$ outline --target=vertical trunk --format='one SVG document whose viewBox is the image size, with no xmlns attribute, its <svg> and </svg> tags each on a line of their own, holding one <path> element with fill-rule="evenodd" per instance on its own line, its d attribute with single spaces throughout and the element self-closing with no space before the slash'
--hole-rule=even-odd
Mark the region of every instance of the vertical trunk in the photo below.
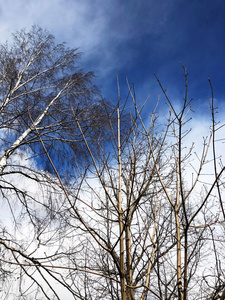
<svg viewBox="0 0 225 300">
<path fill-rule="evenodd" d="M 187 290 L 188 282 L 187 278 L 188 258 L 188 219 L 186 211 L 186 206 L 184 192 L 183 188 L 182 171 L 182 163 L 181 165 L 182 159 L 182 120 L 183 112 L 179 120 L 179 145 L 178 164 L 178 168 L 177 173 L 178 171 L 179 182 L 180 188 L 179 193 L 181 198 L 184 217 L 185 222 L 184 229 L 184 278 L 183 282 L 184 286 L 183 293 L 183 300 L 187 300 Z M 186 78 L 186 85 L 185 102 L 186 104 L 187 98 L 187 76 Z M 186 72 L 185 70 L 185 74 L 186 76 Z"/>
<path fill-rule="evenodd" d="M 155 237 L 156 231 L 156 224 L 157 226 L 156 218 L 157 210 L 158 200 L 158 196 L 157 199 L 155 206 L 154 219 L 154 227 L 153 232 L 151 237 L 151 241 L 153 245 L 153 246 L 150 259 L 148 264 L 147 277 L 146 275 L 145 287 L 142 293 L 140 300 L 144 300 L 147 294 L 148 289 L 146 288 L 149 286 L 150 280 L 150 275 L 152 267 L 152 265 L 156 249 Z"/>
<path fill-rule="evenodd" d="M 178 298 L 179 300 L 183 300 L 184 298 L 183 299 L 182 283 L 182 279 L 181 262 L 181 242 L 180 229 L 180 225 L 178 213 L 177 209 L 175 209 L 176 228 L 177 242 L 177 276 L 178 294 Z"/>
<path fill-rule="evenodd" d="M 187 228 L 185 228 L 185 233 L 184 240 L 185 238 L 184 245 L 184 300 L 187 300 L 187 288 L 188 284 L 187 277 L 188 273 L 187 275 L 188 259 L 188 243 Z"/>
<path fill-rule="evenodd" d="M 133 278 L 132 265 L 131 248 L 130 231 L 130 222 L 129 219 L 126 225 L 126 231 L 125 229 L 126 238 L 126 265 L 127 275 L 126 273 L 127 280 L 127 284 L 130 286 L 132 286 L 132 276 Z M 134 293 L 134 289 L 127 287 L 127 293 L 126 291 L 127 299 L 128 300 L 135 300 Z"/>
<path fill-rule="evenodd" d="M 177 163 L 177 189 L 176 187 L 177 191 L 176 202 L 174 208 L 175 218 L 176 224 L 176 228 L 177 248 L 177 276 L 178 294 L 178 298 L 179 300 L 183 300 L 182 280 L 181 260 L 181 239 L 180 230 L 179 211 L 180 191 L 180 158 L 179 156 Z"/>
<path fill-rule="evenodd" d="M 120 250 L 120 278 L 121 294 L 121 298 L 122 300 L 126 300 L 126 292 L 125 277 L 125 273 L 124 252 L 124 230 L 123 219 L 122 198 L 122 171 L 121 150 L 120 129 L 120 112 L 118 107 L 117 111 L 118 123 L 118 157 L 119 173 L 119 177 L 118 198 L 118 202 L 119 222 L 119 234 L 120 242 L 119 240 Z"/>
</svg>

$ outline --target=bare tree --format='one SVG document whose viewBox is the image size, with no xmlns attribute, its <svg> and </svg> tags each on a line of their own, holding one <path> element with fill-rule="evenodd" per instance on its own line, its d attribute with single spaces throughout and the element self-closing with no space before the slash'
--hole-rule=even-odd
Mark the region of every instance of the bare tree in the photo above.
<svg viewBox="0 0 225 300">
<path fill-rule="evenodd" d="M 85 122 L 86 133 L 89 138 L 93 138 L 95 133 L 99 131 L 99 122 L 101 118 L 101 106 L 97 96 L 97 89 L 93 83 L 94 74 L 90 72 L 86 73 L 80 69 L 77 65 L 80 55 L 76 49 L 67 49 L 65 44 L 56 44 L 52 35 L 35 25 L 29 32 L 23 30 L 13 35 L 13 44 L 9 46 L 7 43 L 0 48 L 0 60 L 1 80 L 0 82 L 1 104 L 0 108 L 1 118 L 2 144 L 2 150 L 5 153 L 1 156 L 0 165 L 0 171 L 3 172 L 9 158 L 17 148 L 27 145 L 39 156 L 39 162 L 44 166 L 45 155 L 40 156 L 43 151 L 38 148 L 39 140 L 36 135 L 35 127 L 40 133 L 49 153 L 56 156 L 59 162 L 55 161 L 58 168 L 65 162 L 73 164 L 73 152 L 78 152 L 80 148 L 80 135 L 73 120 L 75 114 L 82 115 L 82 122 Z M 82 151 L 79 154 L 80 156 L 86 152 Z M 31 121 L 32 116 L 33 125 Z"/>
<path fill-rule="evenodd" d="M 95 139 L 99 137 L 100 132 L 104 136 L 105 131 L 103 111 L 98 91 L 93 82 L 94 75 L 90 72 L 86 73 L 77 66 L 80 55 L 76 49 L 68 49 L 65 44 L 56 44 L 53 35 L 34 25 L 30 31 L 23 30 L 14 34 L 12 44 L 7 43 L 0 46 L 0 136 L 0 172 L 1 202 L 3 214 L 1 221 L 1 244 L 2 258 L 7 257 L 6 261 L 14 261 L 15 265 L 20 264 L 17 258 L 19 254 L 30 263 L 33 259 L 28 249 L 31 241 L 37 249 L 41 243 L 47 244 L 48 237 L 45 242 L 40 242 L 40 236 L 45 229 L 50 230 L 48 226 L 56 226 L 56 232 L 60 227 L 60 221 L 55 221 L 58 210 L 63 207 L 63 196 L 54 177 L 50 175 L 53 169 L 40 142 L 40 136 L 46 147 L 65 185 L 76 173 L 74 166 L 78 163 L 79 167 L 88 163 L 85 148 L 82 149 L 82 138 L 73 115 L 79 116 L 87 137 L 92 143 L 92 151 L 95 151 Z M 1 265 L 2 277 L 5 281 L 6 275 L 13 272 Z M 79 161 L 75 163 L 74 155 L 79 155 Z M 13 227 L 9 225 L 11 217 L 13 221 Z M 33 163 L 28 163 L 32 155 Z M 23 236 L 29 235 L 30 239 Z"/>
<path fill-rule="evenodd" d="M 142 113 L 144 106 L 138 107 L 135 97 L 135 93 L 129 87 L 130 95 L 133 100 L 133 112 L 130 117 L 130 124 L 129 129 L 124 136 L 120 126 L 123 120 L 124 107 L 120 100 L 115 108 L 117 115 L 117 130 L 111 126 L 114 143 L 113 152 L 107 154 L 102 148 L 102 155 L 95 158 L 86 139 L 78 120 L 78 125 L 93 162 L 93 166 L 89 174 L 96 179 L 99 192 L 89 182 L 89 178 L 81 175 L 91 194 L 90 201 L 86 198 L 82 202 L 84 206 L 88 205 L 89 211 L 85 209 L 85 224 L 88 236 L 92 235 L 94 242 L 88 248 L 91 254 L 91 268 L 96 271 L 101 279 L 92 279 L 97 289 L 91 289 L 91 298 L 95 299 L 104 298 L 117 299 L 184 299 L 207 299 L 223 299 L 224 279 L 221 245 L 225 242 L 219 237 L 224 230 L 223 222 L 224 218 L 221 195 L 223 191 L 223 177 L 224 167 L 216 157 L 215 152 L 216 140 L 214 136 L 218 130 L 215 126 L 215 112 L 213 108 L 213 94 L 210 106 L 214 124 L 209 130 L 209 137 L 203 139 L 202 154 L 196 153 L 197 165 L 191 158 L 194 153 L 194 144 L 187 139 L 190 129 L 188 125 L 190 119 L 189 115 L 192 109 L 192 100 L 188 100 L 188 85 L 186 68 L 183 68 L 185 79 L 185 93 L 182 107 L 177 112 L 158 79 L 159 83 L 166 98 L 169 111 L 165 128 L 157 124 L 157 114 L 155 110 L 152 114 L 147 128 L 147 121 L 142 118 Z M 215 168 L 214 177 L 210 176 L 210 181 L 202 178 Z M 210 149 L 213 154 L 209 171 L 205 170 L 210 163 Z M 194 168 L 190 174 L 185 175 L 190 168 Z M 85 269 L 81 262 L 79 269 Z M 206 268 L 206 263 L 211 266 Z"/>
<path fill-rule="evenodd" d="M 192 158 L 195 154 L 194 144 L 186 138 L 190 132 L 189 124 L 192 100 L 188 100 L 188 85 L 186 69 L 184 67 L 185 93 L 182 107 L 176 110 L 162 84 L 156 76 L 170 110 L 165 115 L 166 125 L 160 124 L 158 107 L 149 115 L 145 115 L 145 104 L 137 104 L 134 88 L 129 86 L 129 98 L 122 102 L 118 83 L 118 100 L 116 104 L 101 102 L 101 107 L 95 106 L 107 120 L 106 128 L 111 129 L 106 138 L 98 127 L 99 118 L 90 118 L 90 110 L 80 106 L 75 102 L 77 78 L 70 70 L 65 71 L 60 69 L 55 78 L 58 87 L 50 86 L 46 104 L 37 103 L 35 93 L 46 93 L 45 89 L 34 87 L 30 80 L 26 91 L 25 104 L 14 122 L 10 117 L 10 105 L 3 99 L 2 106 L 6 114 L 5 124 L 15 140 L 8 140 L 8 146 L 1 159 L 1 192 L 14 219 L 14 229 L 10 231 L 7 226 L 1 228 L 1 267 L 2 281 L 9 285 L 6 275 L 16 276 L 18 285 L 12 287 L 9 295 L 4 289 L 5 299 L 13 299 L 12 293 L 22 299 L 38 299 L 42 297 L 49 299 L 111 299 L 133 300 L 138 299 L 224 299 L 224 285 L 225 279 L 223 258 L 224 236 L 224 209 L 222 200 L 224 168 L 221 160 L 217 159 L 216 146 L 216 135 L 221 126 L 216 123 L 213 96 L 210 102 L 212 121 L 208 137 L 203 139 L 202 154 L 196 153 L 196 161 Z M 51 174 L 37 170 L 29 165 L 25 168 L 11 163 L 12 159 L 16 160 L 19 145 L 23 151 L 26 145 L 35 145 L 32 150 L 47 156 L 51 169 Z M 77 143 L 83 147 L 80 152 L 73 151 L 73 164 L 76 168 L 76 177 L 66 181 L 51 151 L 60 153 Z M 27 183 L 35 182 L 38 193 L 33 195 L 28 186 L 21 188 L 21 180 L 25 177 Z M 80 166 L 79 160 L 82 150 L 89 159 L 86 166 Z M 78 90 L 86 94 L 90 81 L 85 81 Z M 22 100 L 24 91 L 9 98 Z M 23 84 L 7 81 L 11 89 Z M 20 175 L 19 183 L 12 179 L 14 172 Z M 94 138 L 87 125 L 96 128 Z M 205 180 L 204 175 L 214 173 L 209 180 Z M 29 95 L 33 93 L 34 98 L 29 105 Z M 54 146 L 56 141 L 61 143 L 63 148 Z M 59 291 L 68 292 L 68 297 Z M 104 146 L 107 137 L 108 147 Z"/>
</svg>

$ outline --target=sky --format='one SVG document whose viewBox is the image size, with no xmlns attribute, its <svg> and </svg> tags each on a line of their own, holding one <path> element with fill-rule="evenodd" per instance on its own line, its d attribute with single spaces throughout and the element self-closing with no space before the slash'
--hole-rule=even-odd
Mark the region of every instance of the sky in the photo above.
<svg viewBox="0 0 225 300">
<path fill-rule="evenodd" d="M 130 83 L 134 82 L 138 99 L 144 100 L 150 93 L 150 102 L 154 108 L 159 93 L 163 96 L 154 74 L 155 72 L 168 93 L 172 102 L 179 106 L 184 96 L 184 78 L 180 62 L 187 68 L 189 76 L 189 97 L 194 99 L 197 119 L 191 123 L 194 129 L 191 134 L 190 139 L 200 143 L 197 149 L 202 149 L 202 135 L 206 136 L 208 132 L 209 122 L 205 120 L 204 115 L 208 118 L 209 110 L 207 98 L 210 94 L 209 77 L 213 85 L 216 104 L 219 108 L 220 114 L 219 119 L 224 123 L 225 113 L 225 0 L 135 0 L 28 0 L 0 0 L 0 44 L 11 39 L 11 34 L 23 28 L 30 29 L 32 25 L 36 24 L 46 29 L 55 36 L 57 42 L 66 42 L 69 47 L 78 49 L 83 53 L 80 65 L 85 71 L 93 71 L 96 75 L 96 81 L 104 97 L 117 101 L 117 73 L 119 77 L 122 96 L 127 94 L 126 77 Z M 223 154 L 224 143 L 219 149 Z"/>
<path fill-rule="evenodd" d="M 160 89 L 154 76 L 156 72 L 172 101 L 182 101 L 184 94 L 184 85 L 183 70 L 179 64 L 180 62 L 187 68 L 189 76 L 189 96 L 194 98 L 196 107 L 207 109 L 207 96 L 211 96 L 208 78 L 211 79 L 217 104 L 222 108 L 225 104 L 225 0 L 191 0 L 187 1 L 181 0 L 141 0 L 137 1 L 131 0 L 37 0 L 10 0 L 6 1 L 0 0 L 0 43 L 10 39 L 12 33 L 23 28 L 29 29 L 34 23 L 46 29 L 56 37 L 57 42 L 65 41 L 69 47 L 78 48 L 83 54 L 80 66 L 85 70 L 94 72 L 97 76 L 96 81 L 104 97 L 113 100 L 117 99 L 117 90 L 116 77 L 118 73 L 122 97 L 127 94 L 126 78 L 135 85 L 137 97 L 143 100 L 150 94 L 150 102 L 155 103 Z"/>
</svg>

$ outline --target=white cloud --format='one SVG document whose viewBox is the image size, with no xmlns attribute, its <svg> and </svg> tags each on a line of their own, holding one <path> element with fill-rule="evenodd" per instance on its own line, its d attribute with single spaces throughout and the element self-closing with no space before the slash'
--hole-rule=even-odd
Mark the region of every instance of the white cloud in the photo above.
<svg viewBox="0 0 225 300">
<path fill-rule="evenodd" d="M 77 0 L 51 0 L 27 1 L 23 0 L 17 1 L 9 0 L 5 2 L 0 0 L 0 42 L 10 39 L 10 34 L 24 27 L 28 29 L 35 24 L 47 29 L 56 36 L 58 42 L 66 41 L 70 47 L 78 47 L 84 54 L 84 59 L 89 61 L 89 57 L 96 58 L 97 73 L 102 72 L 106 75 L 109 71 L 115 70 L 115 75 L 119 68 L 131 62 L 135 49 L 131 43 L 129 48 L 129 41 L 137 42 L 147 33 L 156 34 L 161 31 L 171 10 L 171 3 L 161 5 L 157 5 L 152 2 L 145 4 L 143 10 L 143 2 L 139 4 L 135 2 L 128 5 L 117 1 L 112 2 L 101 0 L 87 0 L 83 1 Z"/>
</svg>

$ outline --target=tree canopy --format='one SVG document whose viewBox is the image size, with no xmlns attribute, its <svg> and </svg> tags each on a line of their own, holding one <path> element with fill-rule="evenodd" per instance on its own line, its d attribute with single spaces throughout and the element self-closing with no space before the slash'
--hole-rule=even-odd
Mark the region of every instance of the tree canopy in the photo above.
<svg viewBox="0 0 225 300">
<path fill-rule="evenodd" d="M 68 170 L 74 161 L 74 153 L 79 154 L 79 160 L 85 157 L 85 151 L 81 151 L 81 139 L 75 120 L 78 116 L 85 125 L 86 133 L 90 139 L 96 139 L 104 125 L 100 93 L 93 82 L 94 76 L 93 72 L 84 72 L 78 65 L 80 54 L 77 49 L 67 48 L 65 43 L 56 44 L 53 36 L 39 27 L 33 26 L 30 31 L 23 30 L 13 35 L 13 41 L 10 45 L 7 43 L 0 46 L 0 86 L 1 104 L 0 108 L 1 116 L 1 150 L 11 149 L 5 152 L 4 159 L 9 157 L 17 147 L 31 147 L 38 160 L 38 164 L 51 169 L 42 148 L 39 144 L 39 135 L 41 135 L 47 149 L 56 162 L 59 171 L 66 162 Z M 3 159 L 0 168 L 4 168 Z"/>
<path fill-rule="evenodd" d="M 184 96 L 179 107 L 175 107 L 158 78 L 159 85 L 166 100 L 168 111 L 164 112 L 164 120 L 157 106 L 146 118 L 145 102 L 136 101 L 135 89 L 128 84 L 129 101 L 119 98 L 107 102 L 100 98 L 93 82 L 93 73 L 86 73 L 76 66 L 80 56 L 76 49 L 68 49 L 65 44 L 56 44 L 52 35 L 35 25 L 31 30 L 15 33 L 13 45 L 3 44 L 0 49 L 0 135 L 1 139 L 0 174 L 0 202 L 2 212 L 0 222 L 0 282 L 3 299 L 115 299 L 129 300 L 142 299 L 178 300 L 197 299 L 208 300 L 225 299 L 224 246 L 224 166 L 222 158 L 217 155 L 217 147 L 225 138 L 217 139 L 217 135 L 223 127 L 216 120 L 213 89 L 210 81 L 211 94 L 210 103 L 211 119 L 207 137 L 203 138 L 201 151 L 196 152 L 194 141 L 189 139 L 191 127 L 192 101 L 188 94 L 188 76 L 186 68 L 182 67 L 184 74 Z"/>
</svg>

